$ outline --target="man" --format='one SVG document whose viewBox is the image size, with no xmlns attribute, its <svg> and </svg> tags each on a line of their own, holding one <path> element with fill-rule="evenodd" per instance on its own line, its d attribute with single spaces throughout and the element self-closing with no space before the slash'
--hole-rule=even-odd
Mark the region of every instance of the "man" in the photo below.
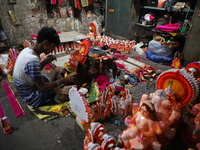
<svg viewBox="0 0 200 150">
<path fill-rule="evenodd" d="M 23 49 L 19 55 L 15 64 L 13 75 L 14 84 L 19 94 L 26 103 L 31 106 L 36 107 L 43 105 L 47 103 L 49 99 L 56 101 L 66 101 L 68 98 L 68 92 L 71 86 L 63 86 L 67 83 L 73 83 L 76 77 L 76 73 L 71 73 L 66 77 L 55 80 L 57 76 L 59 76 L 64 70 L 60 68 L 56 68 L 42 77 L 41 71 L 46 65 L 56 59 L 56 57 L 52 55 L 47 55 L 48 54 L 52 52 L 55 48 L 57 46 L 61 43 L 58 35 L 55 29 L 50 27 L 42 27 L 38 33 L 37 41 L 34 47 L 32 49 L 31 47 Z M 47 56 L 45 60 L 40 63 L 40 59 L 39 55 L 44 52 Z"/>
<path fill-rule="evenodd" d="M 7 49 L 7 45 L 6 47 L 7 43 L 7 38 L 5 34 L 1 25 L 0 23 L 0 52 L 1 52 Z"/>
<path fill-rule="evenodd" d="M 6 42 L 7 38 L 3 30 L 0 29 L 0 43 L 1 41 L 0 45 L 2 45 L 2 46 L 6 44 Z"/>
<path fill-rule="evenodd" d="M 5 50 L 6 50 L 6 46 L 7 47 L 6 45 L 7 41 L 7 38 L 4 32 L 0 21 L 0 53 Z M 0 82 L 2 79 L 2 69 L 0 66 Z"/>
</svg>

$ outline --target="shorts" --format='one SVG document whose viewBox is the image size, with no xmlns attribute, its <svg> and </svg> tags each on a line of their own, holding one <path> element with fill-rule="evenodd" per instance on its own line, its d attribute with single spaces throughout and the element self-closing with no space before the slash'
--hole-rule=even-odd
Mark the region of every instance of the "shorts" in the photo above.
<svg viewBox="0 0 200 150">
<path fill-rule="evenodd" d="M 53 91 L 55 90 L 50 90 L 52 91 L 41 92 L 40 90 L 40 96 L 39 96 L 41 100 L 41 101 L 39 105 L 40 106 L 47 105 L 56 104 L 55 100 L 54 100 L 57 94 Z M 45 82 L 49 82 L 49 81 L 48 77 L 44 76 L 43 75 L 43 79 Z"/>
</svg>

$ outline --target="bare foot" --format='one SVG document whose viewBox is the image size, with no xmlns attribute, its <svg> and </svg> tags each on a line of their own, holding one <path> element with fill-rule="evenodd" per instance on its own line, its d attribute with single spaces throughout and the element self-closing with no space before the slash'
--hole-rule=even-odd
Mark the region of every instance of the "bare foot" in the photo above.
<svg viewBox="0 0 200 150">
<path fill-rule="evenodd" d="M 61 102 L 64 102 L 69 101 L 69 96 L 67 95 L 59 95 L 57 99 Z"/>
</svg>

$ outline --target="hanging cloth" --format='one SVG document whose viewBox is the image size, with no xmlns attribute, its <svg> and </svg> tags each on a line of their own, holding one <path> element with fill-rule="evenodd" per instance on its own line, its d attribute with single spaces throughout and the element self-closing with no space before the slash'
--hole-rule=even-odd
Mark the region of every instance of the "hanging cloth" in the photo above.
<svg viewBox="0 0 200 150">
<path fill-rule="evenodd" d="M 56 4 L 56 0 L 50 0 L 52 5 L 55 5 Z"/>
<path fill-rule="evenodd" d="M 61 7 L 62 4 L 62 0 L 59 0 L 59 4 Z"/>
<path fill-rule="evenodd" d="M 93 5 L 93 0 L 88 0 L 89 5 Z"/>
<path fill-rule="evenodd" d="M 75 8 L 79 8 L 77 9 L 81 10 L 81 5 L 80 0 L 75 0 Z"/>
<path fill-rule="evenodd" d="M 52 5 L 55 5 L 56 4 L 56 0 L 50 0 Z M 58 0 L 59 2 L 60 7 L 62 4 L 62 0 Z"/>
</svg>

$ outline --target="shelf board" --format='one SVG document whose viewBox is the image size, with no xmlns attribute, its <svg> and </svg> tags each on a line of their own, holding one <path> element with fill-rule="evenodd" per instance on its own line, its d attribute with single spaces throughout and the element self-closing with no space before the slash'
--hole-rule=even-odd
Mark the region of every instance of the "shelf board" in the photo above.
<svg viewBox="0 0 200 150">
<path fill-rule="evenodd" d="M 165 8 L 161 8 L 150 6 L 140 6 L 140 8 L 147 9 L 156 10 L 160 10 L 165 11 Z M 188 10 L 187 8 L 183 8 L 185 9 L 181 9 L 181 12 L 188 12 Z M 193 13 L 195 11 L 191 9 L 190 8 L 189 12 Z M 171 11 L 175 11 L 177 10 L 173 10 Z"/>
<path fill-rule="evenodd" d="M 143 25 L 139 23 L 136 23 L 136 25 L 149 28 L 152 27 L 154 27 L 154 25 Z"/>
<path fill-rule="evenodd" d="M 165 8 L 161 8 L 149 6 L 142 6 L 140 7 L 146 9 L 159 10 L 165 10 Z"/>
</svg>

